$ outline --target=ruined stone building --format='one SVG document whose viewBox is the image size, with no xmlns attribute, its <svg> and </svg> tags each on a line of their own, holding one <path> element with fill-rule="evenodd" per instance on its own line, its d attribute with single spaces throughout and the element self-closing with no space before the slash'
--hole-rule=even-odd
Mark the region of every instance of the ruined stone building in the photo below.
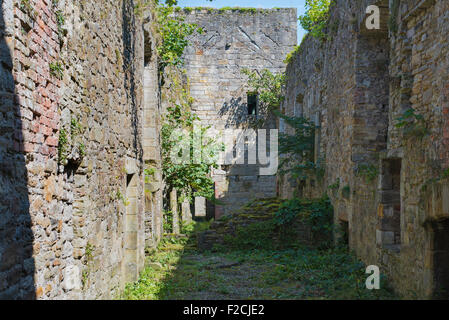
<svg viewBox="0 0 449 320">
<path fill-rule="evenodd" d="M 289 8 L 271 9 L 237 8 L 233 10 L 204 8 L 182 10 L 187 22 L 195 23 L 205 31 L 194 37 L 185 52 L 185 67 L 190 83 L 190 92 L 195 101 L 192 108 L 200 118 L 203 126 L 210 126 L 219 131 L 227 129 L 251 129 L 251 123 L 266 116 L 258 107 L 257 96 L 248 89 L 247 76 L 241 72 L 243 68 L 260 71 L 265 68 L 274 73 L 285 72 L 284 59 L 297 43 L 297 16 L 296 9 Z M 265 165 L 258 163 L 249 165 L 247 152 L 244 164 L 221 165 L 219 169 L 213 171 L 213 178 L 215 182 L 215 197 L 221 201 L 215 208 L 215 217 L 230 213 L 253 198 L 267 198 L 276 196 L 276 175 L 261 175 L 259 169 Z M 269 129 L 277 129 L 277 120 L 271 116 L 260 129 L 267 129 L 267 139 L 269 144 Z M 234 142 L 245 137 L 236 132 Z"/>
<path fill-rule="evenodd" d="M 104 0 L 99 7 L 98 1 L 47 0 L 31 1 L 2 0 L 0 20 L 0 218 L 0 298 L 75 299 L 111 298 L 128 282 L 136 279 L 144 261 L 144 247 L 159 239 L 161 231 L 161 190 L 156 184 L 145 194 L 144 168 L 160 166 L 158 81 L 154 43 L 148 24 L 152 17 L 136 17 L 132 1 Z"/>
<path fill-rule="evenodd" d="M 160 127 L 168 86 L 161 87 L 156 49 L 158 39 L 153 27 L 154 15 L 137 11 L 134 1 L 124 0 L 84 1 L 64 0 L 2 0 L 0 14 L 0 298 L 37 299 L 100 299 L 116 297 L 126 283 L 135 280 L 144 264 L 144 248 L 156 245 L 162 234 L 162 192 Z M 267 68 L 275 72 L 285 71 L 283 59 L 296 43 L 296 11 L 292 9 L 255 10 L 227 11 L 195 10 L 186 14 L 187 20 L 203 26 L 206 33 L 196 36 L 186 53 L 186 68 L 192 95 L 195 100 L 194 109 L 205 123 L 222 128 L 244 127 L 249 118 L 257 119 L 257 101 L 251 103 L 252 112 L 248 112 L 248 90 L 240 68 L 260 69 Z M 258 177 L 257 166 L 222 168 L 216 172 L 217 194 L 230 206 L 222 206 L 221 214 L 253 197 L 275 196 L 275 176 Z M 152 172 L 151 182 L 145 177 L 147 168 Z M 273 119 L 270 128 L 277 126 Z"/>
<path fill-rule="evenodd" d="M 160 134 L 165 90 L 160 81 L 156 48 L 158 39 L 151 24 L 155 21 L 153 14 L 139 12 L 130 0 L 103 0 L 100 7 L 94 0 L 1 0 L 0 20 L 0 298 L 59 299 L 101 299 L 115 297 L 128 281 L 135 281 L 144 264 L 145 248 L 156 245 L 163 232 L 162 215 L 163 190 Z M 349 236 L 349 245 L 366 264 L 380 266 L 398 293 L 411 298 L 442 297 L 440 292 L 449 287 L 449 102 L 447 35 L 449 31 L 449 2 L 441 0 L 336 0 L 331 9 L 326 39 L 306 37 L 288 65 L 286 95 L 282 110 L 286 115 L 307 117 L 316 123 L 314 155 L 324 173 L 299 182 L 287 176 L 260 176 L 261 163 L 224 165 L 213 171 L 216 198 L 222 201 L 215 207 L 215 217 L 230 213 L 252 198 L 330 195 L 334 210 L 334 220 Z M 285 70 L 284 57 L 296 46 L 296 9 L 240 9 L 230 10 L 197 8 L 177 11 L 188 21 L 198 24 L 206 32 L 193 36 L 185 54 L 185 73 L 194 107 L 203 124 L 219 129 L 244 129 L 259 118 L 257 95 L 250 91 L 242 68 L 280 72 Z M 366 28 L 366 7 L 374 4 L 379 5 L 381 21 L 379 30 Z M 264 128 L 293 132 L 286 124 L 271 117 L 264 123 Z M 153 171 L 151 181 L 146 178 L 146 169 Z"/>
<path fill-rule="evenodd" d="M 449 154 L 449 118 L 448 53 L 449 1 L 416 0 L 364 1 L 338 0 L 331 8 L 327 39 L 322 41 L 311 37 L 305 39 L 287 67 L 287 95 L 283 110 L 287 115 L 303 116 L 313 120 L 317 126 L 315 138 L 315 161 L 319 161 L 325 170 L 324 178 L 311 176 L 307 181 L 293 181 L 285 177 L 279 179 L 281 197 L 291 197 L 294 193 L 306 196 L 319 196 L 328 192 L 335 209 L 334 220 L 349 233 L 349 245 L 367 265 L 379 265 L 399 293 L 410 298 L 441 298 L 441 292 L 449 287 L 449 184 L 448 180 Z M 367 29 L 366 24 L 366 7 L 374 4 L 379 6 L 381 21 L 379 29 Z"/>
</svg>

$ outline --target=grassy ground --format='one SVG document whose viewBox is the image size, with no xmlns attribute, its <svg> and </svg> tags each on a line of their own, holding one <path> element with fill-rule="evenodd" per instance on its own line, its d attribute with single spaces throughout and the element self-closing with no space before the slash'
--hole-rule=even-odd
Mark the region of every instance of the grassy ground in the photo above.
<svg viewBox="0 0 449 320">
<path fill-rule="evenodd" d="M 185 238 L 168 237 L 163 240 L 158 249 L 148 256 L 147 266 L 136 283 L 128 285 L 122 295 L 121 299 L 208 299 L 212 300 L 231 299 L 395 299 L 394 295 L 386 287 L 384 278 L 381 283 L 381 290 L 366 290 L 365 285 L 365 266 L 346 250 L 342 248 L 320 250 L 296 246 L 280 249 L 237 249 L 233 246 L 222 246 L 218 252 L 199 252 L 196 248 L 195 233 L 207 227 L 207 223 L 197 223 L 188 227 Z"/>
</svg>

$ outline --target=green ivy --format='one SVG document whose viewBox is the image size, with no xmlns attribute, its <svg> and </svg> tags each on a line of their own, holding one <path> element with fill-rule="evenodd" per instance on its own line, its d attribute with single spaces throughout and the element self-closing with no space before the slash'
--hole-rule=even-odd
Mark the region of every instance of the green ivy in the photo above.
<svg viewBox="0 0 449 320">
<path fill-rule="evenodd" d="M 173 7 L 167 6 L 157 6 L 157 16 L 159 29 L 162 39 L 161 44 L 157 47 L 157 51 L 160 58 L 160 65 L 161 69 L 168 65 L 172 65 L 176 66 L 182 64 L 183 60 L 182 56 L 186 47 L 189 44 L 188 37 L 196 31 L 201 33 L 202 29 L 197 27 L 197 25 L 184 22 L 184 17 L 177 15 L 173 15 Z"/>
<path fill-rule="evenodd" d="M 392 33 L 396 33 L 398 31 L 397 18 L 398 17 L 400 0 L 393 0 L 392 3 L 391 8 L 391 12 L 388 23 L 389 29 Z"/>
<path fill-rule="evenodd" d="M 62 11 L 61 10 L 57 10 L 55 13 L 56 15 L 57 29 L 58 33 L 58 37 L 61 43 L 62 43 L 63 38 L 66 33 L 66 32 L 63 28 L 63 26 L 65 22 L 65 18 Z"/>
<path fill-rule="evenodd" d="M 350 194 L 351 190 L 349 185 L 347 185 L 343 187 L 341 192 L 343 197 L 347 199 L 348 199 L 350 198 Z"/>
</svg>

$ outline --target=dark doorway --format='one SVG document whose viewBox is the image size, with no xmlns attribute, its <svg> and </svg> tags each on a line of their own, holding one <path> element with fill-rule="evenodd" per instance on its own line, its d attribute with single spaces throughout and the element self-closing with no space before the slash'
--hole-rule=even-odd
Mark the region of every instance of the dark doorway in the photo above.
<svg viewBox="0 0 449 320">
<path fill-rule="evenodd" d="M 434 223 L 433 226 L 434 237 L 433 244 L 434 252 L 433 256 L 434 270 L 434 299 L 449 299 L 449 219 L 445 219 Z"/>
<path fill-rule="evenodd" d="M 382 218 L 380 222 L 380 230 L 387 233 L 392 234 L 384 244 L 391 245 L 399 245 L 401 242 L 401 197 L 400 193 L 401 187 L 401 159 L 385 159 L 382 163 L 381 182 L 382 186 L 381 195 L 381 201 L 383 208 Z"/>
<path fill-rule="evenodd" d="M 339 221 L 340 230 L 339 239 L 339 244 L 344 247 L 349 247 L 349 225 L 348 221 L 340 220 Z"/>
<path fill-rule="evenodd" d="M 258 98 L 257 93 L 249 93 L 247 94 L 248 108 L 248 115 L 257 115 L 257 102 Z"/>
</svg>

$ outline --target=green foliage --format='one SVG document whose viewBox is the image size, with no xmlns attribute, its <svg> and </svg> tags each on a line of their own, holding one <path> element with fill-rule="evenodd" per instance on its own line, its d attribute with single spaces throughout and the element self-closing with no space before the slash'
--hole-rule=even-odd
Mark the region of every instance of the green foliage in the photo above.
<svg viewBox="0 0 449 320">
<path fill-rule="evenodd" d="M 320 251 L 301 248 L 300 249 L 287 251 L 274 255 L 272 259 L 276 262 L 276 266 L 264 272 L 264 279 L 269 284 L 274 284 L 278 285 L 283 282 L 294 283 L 300 283 L 302 290 L 297 290 L 296 299 L 336 299 L 340 300 L 347 299 L 369 300 L 374 299 L 394 299 L 395 297 L 388 285 L 387 279 L 381 275 L 380 290 L 366 290 L 365 281 L 367 277 L 365 273 L 365 265 L 344 248 L 334 248 Z"/>
<path fill-rule="evenodd" d="M 351 198 L 350 197 L 350 192 L 351 190 L 349 185 L 347 185 L 343 187 L 342 190 L 342 196 L 347 199 Z"/>
<path fill-rule="evenodd" d="M 365 284 L 365 265 L 346 249 L 341 247 L 319 250 L 289 243 L 284 249 L 274 248 L 270 245 L 273 241 L 261 226 L 248 229 L 245 234 L 250 237 L 254 236 L 255 231 L 259 231 L 259 239 L 253 238 L 243 245 L 233 247 L 230 251 L 214 252 L 199 252 L 195 247 L 196 233 L 207 228 L 210 222 L 204 222 L 202 229 L 197 222 L 188 226 L 187 237 L 165 237 L 156 250 L 152 251 L 138 281 L 128 284 L 119 298 L 133 300 L 190 300 L 206 297 L 210 299 L 329 299 L 396 299 L 388 285 L 387 279 L 381 275 L 380 290 L 367 290 Z M 266 245 L 266 247 L 250 246 L 253 244 Z M 265 242 L 261 241 L 264 236 Z"/>
<path fill-rule="evenodd" d="M 153 167 L 148 167 L 150 168 L 145 168 L 144 171 L 145 179 L 145 183 L 150 183 L 152 179 L 155 175 L 157 170 Z"/>
<path fill-rule="evenodd" d="M 65 18 L 62 11 L 60 10 L 58 10 L 55 12 L 56 16 L 57 27 L 58 33 L 58 37 L 61 43 L 66 32 L 63 27 L 65 22 Z"/>
<path fill-rule="evenodd" d="M 210 13 L 211 12 L 225 13 L 226 12 L 234 12 L 250 14 L 256 14 L 258 10 L 257 8 L 243 7 L 233 7 L 227 6 L 225 7 L 220 8 L 202 7 L 187 7 L 179 8 L 179 7 L 174 10 L 178 11 L 182 11 L 181 10 L 187 13 L 189 13 L 195 10 L 197 11 L 204 10 L 205 10 Z"/>
<path fill-rule="evenodd" d="M 328 189 L 333 190 L 338 190 L 340 186 L 340 178 L 337 178 L 336 182 L 328 186 Z"/>
<path fill-rule="evenodd" d="M 63 128 L 62 128 L 59 133 L 58 150 L 58 162 L 62 164 L 64 164 L 66 159 L 66 153 L 68 142 L 67 133 L 65 129 Z"/>
<path fill-rule="evenodd" d="M 287 55 L 284 61 L 282 61 L 286 64 L 287 64 L 291 63 L 296 55 L 301 51 L 301 47 L 300 45 L 296 45 L 293 50 L 289 53 Z"/>
<path fill-rule="evenodd" d="M 421 115 L 416 113 L 416 110 L 413 108 L 408 108 L 402 115 L 396 119 L 398 121 L 395 125 L 396 128 L 401 128 L 405 137 L 412 137 L 412 136 L 420 138 L 424 137 L 428 132 L 425 121 L 424 117 Z"/>
<path fill-rule="evenodd" d="M 442 178 L 443 179 L 448 179 L 449 177 L 449 168 L 448 168 L 444 170 L 443 169 Z"/>
<path fill-rule="evenodd" d="M 293 50 L 289 53 L 287 55 L 284 61 L 284 63 L 288 64 L 292 62 L 297 55 L 297 54 L 302 52 L 302 48 L 303 44 L 306 40 L 308 38 L 308 34 L 305 34 L 302 39 L 300 44 L 295 46 Z"/>
<path fill-rule="evenodd" d="M 63 67 L 61 62 L 59 61 L 55 61 L 50 63 L 49 64 L 50 74 L 60 80 L 62 80 L 63 76 Z"/>
<path fill-rule="evenodd" d="M 175 66 L 183 64 L 183 60 L 182 55 L 189 42 L 187 38 L 196 31 L 202 33 L 202 29 L 198 28 L 196 24 L 186 23 L 184 21 L 184 17 L 173 14 L 174 8 L 171 6 L 158 5 L 156 8 L 157 15 L 158 29 L 162 39 L 160 45 L 156 48 L 160 59 L 160 70 L 163 70 L 167 65 L 171 65 Z"/>
<path fill-rule="evenodd" d="M 58 153 L 58 162 L 63 165 L 66 165 L 68 162 L 67 158 L 73 148 L 77 146 L 79 151 L 79 155 L 82 160 L 86 154 L 86 147 L 84 143 L 80 142 L 79 136 L 82 135 L 84 129 L 78 119 L 72 116 L 70 123 L 69 131 L 62 127 L 59 134 Z"/>
<path fill-rule="evenodd" d="M 258 93 L 259 105 L 261 113 L 269 111 L 278 110 L 284 100 L 283 89 L 285 85 L 286 78 L 284 73 L 272 73 L 269 69 L 264 69 L 260 71 L 256 70 L 251 70 L 244 68 L 240 70 L 244 74 L 248 76 L 248 85 L 254 92 Z"/>
<path fill-rule="evenodd" d="M 221 147 L 212 139 L 206 137 L 205 133 L 210 128 L 204 127 L 194 128 L 194 122 L 199 120 L 198 116 L 191 112 L 189 106 L 176 104 L 172 107 L 167 108 L 167 112 L 164 116 L 164 122 L 162 126 L 162 168 L 164 180 L 169 189 L 175 188 L 181 194 L 183 194 L 191 203 L 193 196 L 202 196 L 210 199 L 214 199 L 213 182 L 210 176 L 210 167 L 217 167 L 216 163 L 212 162 L 218 153 Z M 189 153 L 189 160 L 178 163 L 172 160 L 172 154 L 180 144 L 186 144 L 186 148 Z M 182 130 L 183 128 L 188 134 L 177 137 L 173 137 L 174 130 Z"/>
<path fill-rule="evenodd" d="M 359 164 L 357 171 L 357 175 L 361 176 L 365 178 L 366 182 L 371 183 L 378 177 L 379 172 L 377 167 L 373 165 L 361 164 L 360 166 Z"/>
<path fill-rule="evenodd" d="M 173 212 L 170 210 L 168 210 L 163 212 L 163 229 L 165 233 L 172 233 L 173 231 Z"/>
<path fill-rule="evenodd" d="M 321 237 L 330 239 L 333 228 L 333 208 L 329 198 L 326 196 L 320 199 L 297 199 L 287 200 L 281 204 L 280 208 L 275 214 L 274 219 L 275 225 L 276 225 L 284 229 L 287 227 L 291 226 L 295 219 L 299 218 L 303 222 L 310 227 L 315 238 Z"/>
<path fill-rule="evenodd" d="M 305 6 L 306 8 L 306 13 L 299 17 L 300 25 L 313 36 L 323 40 L 326 37 L 325 30 L 328 22 L 329 16 L 329 8 L 333 0 L 306 0 Z"/>
<path fill-rule="evenodd" d="M 287 173 L 291 174 L 293 178 L 297 178 L 303 180 L 307 179 L 312 174 L 317 175 L 321 170 L 321 164 L 314 161 L 315 125 L 312 121 L 303 117 L 290 117 L 277 112 L 274 113 L 286 121 L 286 123 L 294 129 L 294 134 L 292 135 L 281 133 L 279 137 L 279 155 L 286 155 L 280 159 L 279 172 L 282 176 Z"/>
<path fill-rule="evenodd" d="M 390 13 L 391 12 L 388 23 L 389 29 L 392 33 L 396 33 L 398 31 L 397 18 L 398 17 L 400 0 L 392 0 L 391 9 Z"/>
<path fill-rule="evenodd" d="M 80 143 L 79 146 L 80 157 L 83 158 L 86 156 L 86 148 L 84 144 L 85 143 Z"/>
<path fill-rule="evenodd" d="M 33 7 L 30 1 L 31 0 L 20 0 L 20 9 L 29 15 L 32 19 L 36 19 L 37 17 L 37 13 L 35 9 Z"/>
<path fill-rule="evenodd" d="M 87 244 L 85 250 L 85 256 L 88 262 L 89 261 L 93 258 L 93 253 L 95 249 L 95 248 L 92 244 L 88 243 Z"/>
</svg>

